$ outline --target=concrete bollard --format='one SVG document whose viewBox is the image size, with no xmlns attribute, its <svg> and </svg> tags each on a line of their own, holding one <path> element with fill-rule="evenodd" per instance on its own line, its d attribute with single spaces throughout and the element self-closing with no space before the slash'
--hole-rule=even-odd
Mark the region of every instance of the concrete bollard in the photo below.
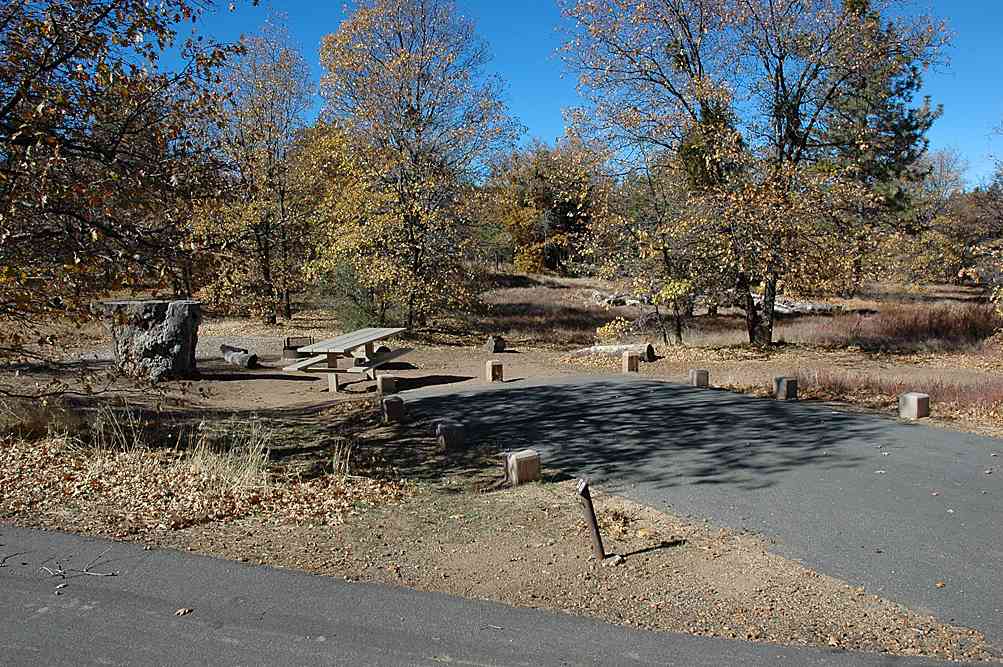
<svg viewBox="0 0 1003 667">
<path fill-rule="evenodd" d="M 798 396 L 798 386 L 796 377 L 776 377 L 774 380 L 774 395 L 777 400 L 797 400 Z"/>
<path fill-rule="evenodd" d="M 503 365 L 501 361 L 491 360 L 486 363 L 485 372 L 485 381 L 489 383 L 498 382 L 502 382 L 504 377 L 503 370 Z"/>
<path fill-rule="evenodd" d="M 701 369 L 691 369 L 689 372 L 689 384 L 695 387 L 709 387 L 709 370 Z"/>
<path fill-rule="evenodd" d="M 622 356 L 622 373 L 639 373 L 639 368 L 640 356 L 638 352 L 634 351 L 625 351 Z"/>
<path fill-rule="evenodd" d="M 333 371 L 327 373 L 328 385 L 328 389 L 330 393 L 338 393 L 340 389 L 340 383 L 339 374 Z"/>
<path fill-rule="evenodd" d="M 403 422 L 405 418 L 405 405 L 403 399 L 398 396 L 390 396 L 382 399 L 383 422 L 386 424 Z"/>
<path fill-rule="evenodd" d="M 515 452 L 506 453 L 506 475 L 510 485 L 515 486 L 540 479 L 541 466 L 539 453 L 532 449 L 526 449 Z"/>
<path fill-rule="evenodd" d="M 909 392 L 899 396 L 898 400 L 899 414 L 900 418 L 907 419 L 918 419 L 925 418 L 930 416 L 930 398 L 928 394 L 916 392 Z"/>
<path fill-rule="evenodd" d="M 462 449 L 466 443 L 465 428 L 462 423 L 451 421 L 441 421 L 436 426 L 436 435 L 440 448 L 447 452 Z"/>
<path fill-rule="evenodd" d="M 397 393 L 397 379 L 395 376 L 387 375 L 381 375 L 376 377 L 376 385 L 377 393 L 381 395 L 391 395 Z"/>
</svg>

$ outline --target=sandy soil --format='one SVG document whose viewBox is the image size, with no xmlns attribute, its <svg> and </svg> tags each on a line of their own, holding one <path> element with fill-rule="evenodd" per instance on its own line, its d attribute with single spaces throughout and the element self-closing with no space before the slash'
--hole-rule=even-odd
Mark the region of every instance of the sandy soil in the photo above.
<svg viewBox="0 0 1003 667">
<path fill-rule="evenodd" d="M 323 311 L 307 311 L 288 323 L 268 327 L 242 320 L 209 320 L 201 330 L 200 380 L 162 386 L 155 397 L 119 386 L 132 401 L 198 419 L 210 412 L 264 419 L 283 434 L 272 456 L 285 475 L 327 475 L 336 447 L 352 443 L 352 473 L 408 480 L 415 490 L 390 503 L 361 505 L 336 522 L 293 521 L 261 509 L 181 528 L 123 529 L 115 507 L 99 503 L 68 506 L 56 495 L 0 517 L 20 524 L 77 530 L 354 579 L 372 580 L 587 615 L 628 625 L 744 639 L 973 660 L 1000 659 L 976 630 L 953 627 L 772 554 L 763 538 L 726 531 L 599 493 L 598 506 L 609 551 L 626 556 L 621 564 L 608 567 L 589 559 L 588 535 L 569 483 L 552 470 L 543 483 L 503 490 L 495 451 L 472 452 L 460 460 L 446 458 L 431 438 L 429 424 L 419 423 L 399 433 L 378 424 L 373 381 L 358 380 L 332 396 L 323 375 L 282 373 L 279 353 L 284 335 L 311 335 L 319 339 L 339 333 L 335 317 Z M 464 386 L 482 382 L 486 360 L 502 359 L 507 380 L 569 374 L 617 373 L 617 358 L 568 362 L 565 352 L 590 342 L 595 326 L 616 315 L 591 304 L 592 282 L 532 279 L 488 295 L 491 309 L 475 322 L 456 322 L 389 345 L 415 347 L 415 351 L 384 370 L 400 378 L 401 390 L 433 385 Z M 764 388 L 772 376 L 814 368 L 842 368 L 862 373 L 902 375 L 920 385 L 925 378 L 991 379 L 1002 365 L 994 354 L 880 355 L 789 346 L 770 351 L 658 346 L 662 359 L 641 366 L 642 375 L 683 382 L 690 367 L 710 368 L 713 385 Z M 242 345 L 261 354 L 262 368 L 242 371 L 228 366 L 213 352 L 221 341 Z M 94 335 L 66 354 L 74 364 L 90 353 L 93 366 L 103 364 L 101 337 Z M 487 334 L 504 331 L 511 350 L 494 356 L 480 347 Z M 994 424 L 943 418 L 945 426 L 993 430 Z M 888 405 L 870 404 L 867 409 L 891 410 Z"/>
</svg>

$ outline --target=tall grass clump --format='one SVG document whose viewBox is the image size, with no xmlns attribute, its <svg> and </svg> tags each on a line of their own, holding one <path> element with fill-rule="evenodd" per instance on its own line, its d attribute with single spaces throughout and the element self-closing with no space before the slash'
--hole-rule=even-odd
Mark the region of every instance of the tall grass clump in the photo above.
<svg viewBox="0 0 1003 667">
<path fill-rule="evenodd" d="M 830 347 L 857 347 L 870 351 L 950 351 L 972 349 L 1003 329 L 1003 317 L 992 304 L 967 304 L 962 305 L 940 305 L 927 307 L 891 306 L 874 315 L 837 316 L 816 324 L 809 336 L 809 342 Z"/>
<path fill-rule="evenodd" d="M 169 465 L 176 474 L 199 480 L 211 493 L 228 493 L 262 486 L 267 483 L 268 450 L 273 438 L 273 431 L 259 420 L 253 418 L 245 420 L 226 419 L 183 424 L 170 428 L 144 418 L 136 410 L 101 408 L 91 422 L 86 443 L 79 443 L 100 452 L 130 454 L 144 451 L 165 450 L 173 452 L 175 456 Z"/>
</svg>

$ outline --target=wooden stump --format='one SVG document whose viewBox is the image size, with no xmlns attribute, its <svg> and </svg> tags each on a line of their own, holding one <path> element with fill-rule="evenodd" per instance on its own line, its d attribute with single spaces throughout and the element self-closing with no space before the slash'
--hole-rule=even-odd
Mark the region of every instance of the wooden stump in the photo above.
<svg viewBox="0 0 1003 667">
<path fill-rule="evenodd" d="M 930 395 L 917 392 L 909 392 L 899 396 L 898 400 L 899 414 L 900 418 L 913 420 L 930 417 Z"/>
<path fill-rule="evenodd" d="M 689 384 L 695 387 L 709 387 L 709 371 L 705 369 L 691 369 L 689 372 Z"/>
<path fill-rule="evenodd" d="M 382 403 L 383 413 L 383 420 L 384 424 L 401 423 L 405 420 L 405 407 L 403 399 L 398 396 L 390 396 L 383 399 Z"/>
<path fill-rule="evenodd" d="M 776 377 L 774 380 L 774 394 L 777 400 L 797 400 L 798 396 L 798 382 L 796 377 Z"/>
<path fill-rule="evenodd" d="M 397 393 L 397 378 L 390 375 L 381 375 L 376 378 L 377 393 L 381 395 L 389 395 Z"/>
<path fill-rule="evenodd" d="M 485 372 L 485 381 L 489 383 L 502 382 L 504 377 L 502 361 L 492 360 L 486 363 Z"/>
<path fill-rule="evenodd" d="M 196 353 L 199 325 L 201 321 L 201 303 L 189 300 L 147 300 L 143 301 L 111 301 L 94 304 L 94 310 L 100 314 L 113 339 L 116 363 L 121 371 L 135 377 L 146 378 L 155 382 L 170 379 L 185 379 L 197 376 Z"/>
<path fill-rule="evenodd" d="M 635 351 L 624 351 L 622 355 L 622 369 L 623 373 L 638 373 L 639 369 L 640 355 Z"/>
</svg>

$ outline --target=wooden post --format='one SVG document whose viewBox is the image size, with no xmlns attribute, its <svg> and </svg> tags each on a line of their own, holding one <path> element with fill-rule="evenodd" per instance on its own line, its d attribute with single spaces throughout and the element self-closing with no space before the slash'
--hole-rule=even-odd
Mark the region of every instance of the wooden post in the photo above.
<svg viewBox="0 0 1003 667">
<path fill-rule="evenodd" d="M 589 484 L 587 479 L 582 478 L 578 480 L 577 488 L 577 492 L 585 517 L 590 529 L 592 538 L 594 555 L 599 562 L 604 561 L 606 556 L 594 508 L 589 489 Z"/>
</svg>

